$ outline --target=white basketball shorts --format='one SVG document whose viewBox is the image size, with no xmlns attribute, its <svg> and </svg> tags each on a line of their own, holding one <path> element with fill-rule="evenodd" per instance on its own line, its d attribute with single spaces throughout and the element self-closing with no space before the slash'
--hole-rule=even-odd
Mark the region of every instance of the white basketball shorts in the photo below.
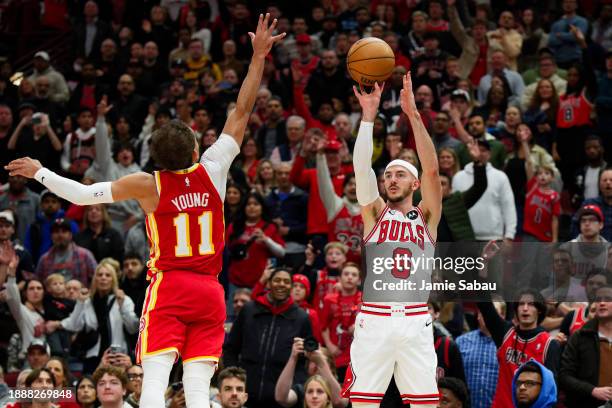
<svg viewBox="0 0 612 408">
<path fill-rule="evenodd" d="M 436 378 L 437 357 L 434 349 L 432 319 L 428 312 L 427 304 L 377 304 L 364 303 L 356 318 L 354 336 L 350 351 L 351 361 L 345 379 L 342 395 L 353 403 L 364 403 L 375 404 L 380 403 L 393 375 L 404 404 L 436 404 L 440 401 Z"/>
</svg>

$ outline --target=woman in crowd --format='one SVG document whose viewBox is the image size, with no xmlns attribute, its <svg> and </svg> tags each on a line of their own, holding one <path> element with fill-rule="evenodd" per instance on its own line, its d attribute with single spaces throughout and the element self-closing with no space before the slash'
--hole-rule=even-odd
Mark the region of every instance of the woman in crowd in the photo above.
<svg viewBox="0 0 612 408">
<path fill-rule="evenodd" d="M 259 162 L 258 158 L 259 156 L 257 145 L 255 138 L 249 137 L 244 140 L 242 145 L 241 152 L 239 159 L 240 166 L 245 175 L 246 175 L 247 181 L 250 184 L 254 182 L 257 174 L 257 170 Z"/>
<path fill-rule="evenodd" d="M 54 356 L 49 359 L 49 360 L 45 366 L 53 375 L 55 379 L 56 384 L 56 388 L 63 389 L 74 386 L 74 380 L 71 373 L 69 369 L 66 361 L 60 357 Z"/>
<path fill-rule="evenodd" d="M 276 186 L 276 180 L 275 171 L 272 163 L 269 159 L 265 159 L 260 161 L 257 167 L 257 174 L 255 178 L 254 185 L 255 190 L 265 198 Z"/>
<path fill-rule="evenodd" d="M 537 55 L 538 51 L 546 46 L 548 40 L 548 36 L 540 26 L 539 19 L 534 9 L 529 7 L 522 10 L 520 17 L 520 21 L 517 28 L 523 39 L 521 53 L 518 59 L 520 72 L 523 72 L 531 68 L 535 68 L 537 64 Z"/>
<path fill-rule="evenodd" d="M 97 404 L 96 387 L 91 376 L 85 375 L 77 382 L 76 387 L 76 401 L 81 408 L 94 408 Z"/>
<path fill-rule="evenodd" d="M 123 259 L 124 245 L 122 235 L 111 226 L 111 219 L 109 215 L 105 204 L 96 204 L 85 207 L 83 220 L 84 222 L 84 229 L 75 236 L 74 240 L 76 244 L 91 251 L 98 262 L 105 258 L 111 257 L 116 259 L 121 263 Z"/>
<path fill-rule="evenodd" d="M 44 339 L 45 335 L 45 326 L 43 301 L 45 292 L 43 283 L 37 279 L 33 279 L 26 281 L 24 290 L 25 294 L 25 302 L 22 304 L 20 292 L 16 279 L 16 272 L 19 260 L 10 242 L 5 241 L 0 252 L 0 277 L 8 276 L 6 285 L 7 295 L 5 299 L 11 313 L 17 324 L 21 337 L 21 353 L 25 354 L 29 345 L 35 338 Z"/>
<path fill-rule="evenodd" d="M 485 120 L 486 128 L 495 128 L 497 124 L 502 118 L 508 106 L 509 90 L 504 86 L 499 84 L 495 84 L 492 79 L 492 85 L 487 95 L 486 101 L 484 105 L 476 109 L 475 112 L 481 114 Z M 498 77 L 494 77 L 494 79 Z"/>
<path fill-rule="evenodd" d="M 118 264 L 103 260 L 96 269 L 90 290 L 82 292 L 81 296 L 74 310 L 69 317 L 61 321 L 48 322 L 47 330 L 51 332 L 59 328 L 75 332 L 83 332 L 85 353 L 84 372 L 91 373 L 97 366 L 105 351 L 112 345 L 120 345 L 126 353 L 129 348 L 126 337 L 126 333 L 133 334 L 137 333 L 139 320 L 134 311 L 134 303 L 118 286 L 118 279 L 117 274 Z"/>
<path fill-rule="evenodd" d="M 448 175 L 450 179 L 460 170 L 459 161 L 454 149 L 447 147 L 442 147 L 438 152 L 438 159 L 440 172 Z"/>
<path fill-rule="evenodd" d="M 275 257 L 281 258 L 285 255 L 284 242 L 279 233 L 276 224 L 270 219 L 268 210 L 262 196 L 255 192 L 247 194 L 244 207 L 237 213 L 234 223 L 229 227 L 227 235 L 228 239 L 228 247 L 230 254 L 229 277 L 230 285 L 228 295 L 231 300 L 235 287 L 246 287 L 253 288 L 259 279 L 265 268 L 269 258 Z"/>
<path fill-rule="evenodd" d="M 547 79 L 541 79 L 538 83 L 534 94 L 524 115 L 524 120 L 533 130 L 535 143 L 541 146 L 551 153 L 555 139 L 557 113 L 559 105 L 559 99 L 553 83 Z"/>
<path fill-rule="evenodd" d="M 230 226 L 236 218 L 237 214 L 243 205 L 243 201 L 245 194 L 241 186 L 234 182 L 229 182 L 226 191 L 224 206 L 225 223 L 226 227 Z"/>
</svg>

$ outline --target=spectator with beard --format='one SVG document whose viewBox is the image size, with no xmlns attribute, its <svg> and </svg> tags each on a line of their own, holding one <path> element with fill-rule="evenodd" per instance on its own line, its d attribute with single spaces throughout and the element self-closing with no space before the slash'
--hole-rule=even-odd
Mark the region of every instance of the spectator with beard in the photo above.
<svg viewBox="0 0 612 408">
<path fill-rule="evenodd" d="M 515 373 L 512 386 L 513 390 L 513 406 L 516 408 L 552 408 L 556 407 L 557 397 L 557 388 L 553 373 L 543 365 L 535 361 L 529 361 L 519 367 Z"/>
<path fill-rule="evenodd" d="M 338 57 L 334 50 L 324 50 L 321 54 L 321 58 L 317 68 L 309 78 L 304 92 L 311 96 L 312 111 L 317 111 L 323 100 L 335 99 L 339 101 L 344 105 L 346 104 L 347 89 L 351 88 L 351 82 L 347 77 L 343 66 L 340 66 Z"/>
<path fill-rule="evenodd" d="M 242 408 L 247 401 L 249 396 L 245 389 L 247 389 L 246 384 L 247 380 L 246 371 L 240 367 L 227 367 L 220 371 L 217 378 L 217 385 L 219 392 L 218 397 L 220 404 L 220 408 Z"/>
<path fill-rule="evenodd" d="M 44 279 L 52 273 L 58 273 L 64 276 L 66 280 L 77 279 L 81 281 L 83 285 L 87 286 L 90 282 L 94 274 L 97 263 L 92 253 L 88 250 L 75 244 L 73 241 L 72 225 L 69 220 L 58 218 L 54 222 L 50 229 L 53 244 L 51 248 L 41 256 L 40 260 L 37 265 L 36 274 L 39 278 Z"/>
<path fill-rule="evenodd" d="M 61 203 L 59 197 L 48 190 L 44 190 L 40 195 L 40 208 L 41 212 L 36 216 L 36 221 L 28 227 L 24 244 L 32 256 L 35 263 L 37 263 L 42 254 L 46 252 L 52 245 L 51 234 L 51 230 L 56 220 L 61 219 L 63 222 L 64 211 L 61 207 Z M 72 234 L 77 234 L 79 230 L 78 225 L 73 221 L 67 221 Z"/>
<path fill-rule="evenodd" d="M 461 140 L 468 140 L 472 138 L 477 142 L 481 141 L 485 141 L 489 144 L 491 153 L 490 161 L 493 166 L 498 169 L 502 169 L 505 164 L 506 157 L 506 153 L 504 145 L 487 132 L 484 117 L 478 113 L 474 113 L 468 118 L 467 131 L 457 116 L 453 116 L 453 123 L 458 134 Z M 457 148 L 457 154 L 462 168 L 469 163 L 471 159 L 467 146 L 465 142 Z"/>
<path fill-rule="evenodd" d="M 569 186 L 569 190 L 571 195 L 571 201 L 574 207 L 578 206 L 586 199 L 596 199 L 599 195 L 599 179 L 602 172 L 606 169 L 608 165 L 604 158 L 604 152 L 603 141 L 598 135 L 591 135 L 586 138 L 584 145 L 584 149 L 587 160 L 587 164 L 582 167 L 578 168 L 575 172 L 572 182 Z"/>
</svg>

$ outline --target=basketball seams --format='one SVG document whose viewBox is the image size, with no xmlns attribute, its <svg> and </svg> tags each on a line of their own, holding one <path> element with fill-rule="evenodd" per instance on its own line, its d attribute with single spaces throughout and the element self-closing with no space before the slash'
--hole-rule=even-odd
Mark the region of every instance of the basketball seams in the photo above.
<svg viewBox="0 0 612 408">
<path fill-rule="evenodd" d="M 395 57 L 393 56 L 388 56 L 386 57 L 373 57 L 363 58 L 358 60 L 354 60 L 350 61 L 351 62 L 347 64 L 350 68 L 350 64 L 351 64 L 363 61 L 372 60 L 378 60 L 391 59 L 395 60 Z"/>
<path fill-rule="evenodd" d="M 370 86 L 376 82 L 380 82 L 386 80 L 391 74 L 395 66 L 395 55 L 387 43 L 381 39 L 370 38 L 361 40 L 363 44 L 356 42 L 351 48 L 347 57 L 346 67 L 352 78 L 357 82 L 367 86 Z"/>
</svg>

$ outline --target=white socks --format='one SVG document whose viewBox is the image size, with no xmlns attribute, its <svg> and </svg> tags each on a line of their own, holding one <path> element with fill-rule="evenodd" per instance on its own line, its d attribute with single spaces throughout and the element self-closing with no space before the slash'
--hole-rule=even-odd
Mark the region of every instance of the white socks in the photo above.
<svg viewBox="0 0 612 408">
<path fill-rule="evenodd" d="M 170 352 L 159 355 L 153 356 L 143 359 L 142 364 L 144 375 L 140 402 L 140 406 L 148 408 L 165 408 L 165 392 L 168 386 L 169 378 L 176 356 L 176 352 Z"/>
<path fill-rule="evenodd" d="M 183 364 L 183 383 L 187 408 L 210 408 L 209 393 L 210 385 L 212 377 L 215 371 L 216 366 L 215 362 L 203 361 L 188 362 Z"/>
</svg>

